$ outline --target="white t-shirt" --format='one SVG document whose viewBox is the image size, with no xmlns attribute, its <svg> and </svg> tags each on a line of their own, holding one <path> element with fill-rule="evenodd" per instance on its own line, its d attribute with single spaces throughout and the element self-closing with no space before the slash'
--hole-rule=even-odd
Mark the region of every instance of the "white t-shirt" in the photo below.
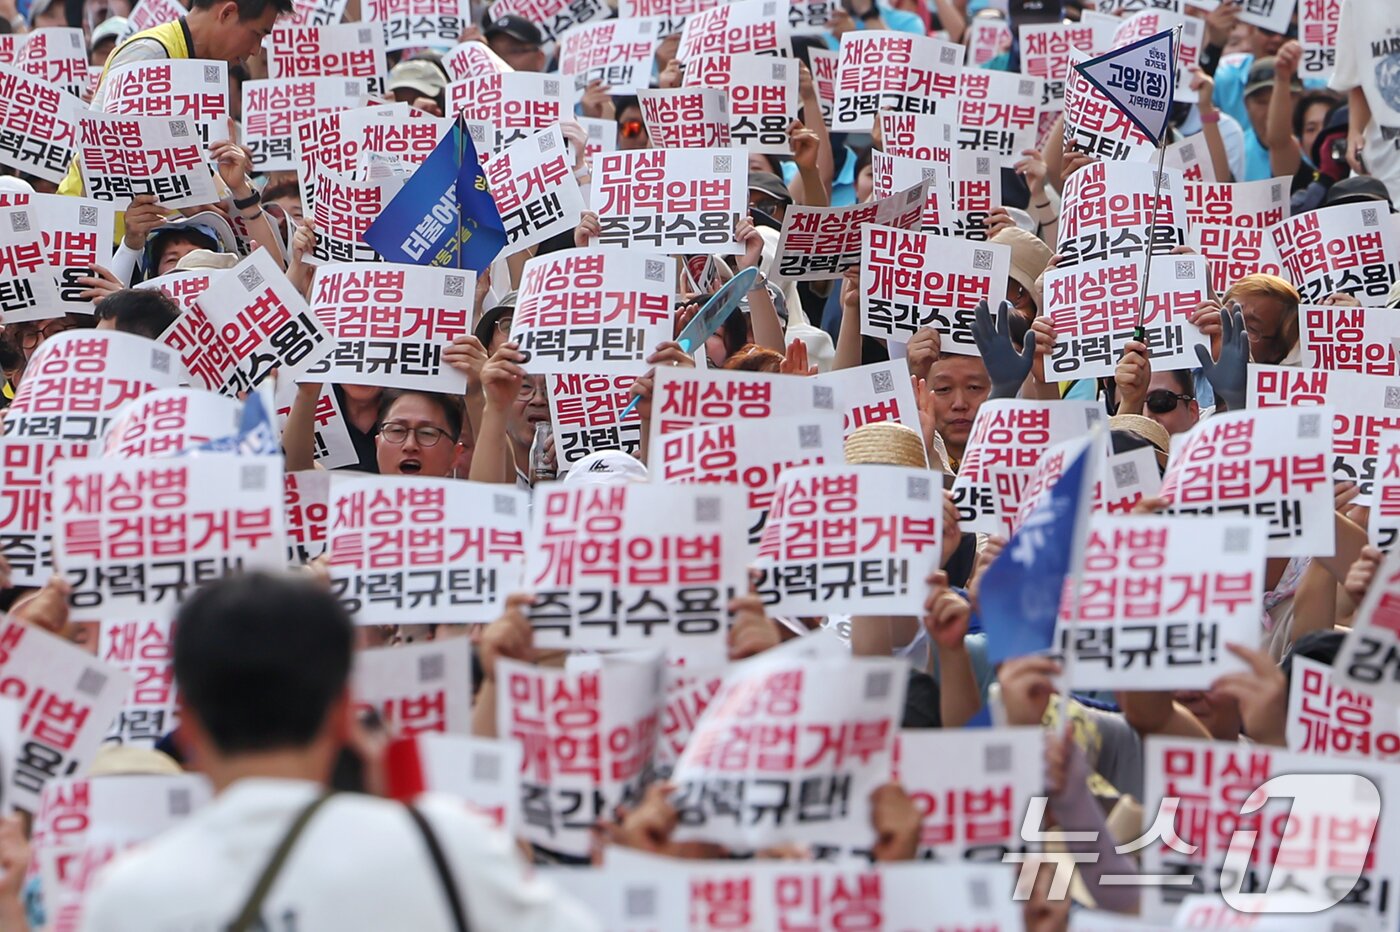
<svg viewBox="0 0 1400 932">
<path fill-rule="evenodd" d="M 1393 200 L 1400 202 L 1400 5 L 1390 0 L 1342 0 L 1337 35 L 1336 70 L 1329 86 L 1343 93 L 1359 86 L 1364 93 L 1373 118 L 1367 129 L 1363 155 L 1370 173 L 1386 183 Z"/>
<path fill-rule="evenodd" d="M 120 857 L 101 873 L 84 909 L 85 932 L 213 932 L 232 922 L 294 817 L 322 790 L 317 784 L 297 780 L 245 779 L 234 784 L 176 828 Z M 448 901 L 420 831 L 400 804 L 358 794 L 341 794 L 318 810 L 295 844 L 261 909 L 268 932 L 342 932 L 394 930 L 449 932 L 453 927 Z M 458 883 L 459 894 L 471 929 L 516 932 L 592 932 L 601 928 L 588 911 L 541 879 L 531 876 L 512 840 L 450 798 L 427 795 L 416 804 L 431 823 Z"/>
</svg>

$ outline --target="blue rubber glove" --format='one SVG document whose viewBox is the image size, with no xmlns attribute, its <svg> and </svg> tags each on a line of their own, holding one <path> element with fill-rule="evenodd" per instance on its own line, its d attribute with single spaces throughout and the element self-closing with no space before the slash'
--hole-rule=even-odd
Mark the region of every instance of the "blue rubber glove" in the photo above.
<svg viewBox="0 0 1400 932">
<path fill-rule="evenodd" d="M 1033 366 L 1036 349 L 1036 341 L 1028 336 L 1021 351 L 1016 350 L 1012 341 L 1007 317 L 1012 305 L 1002 300 L 994 324 L 985 298 L 977 307 L 972 332 L 992 384 L 991 399 L 1016 398 Z"/>
<path fill-rule="evenodd" d="M 1247 368 L 1249 360 L 1249 347 L 1240 304 L 1236 302 L 1221 317 L 1222 335 L 1218 358 L 1212 359 L 1209 348 L 1198 345 L 1195 350 L 1204 375 L 1214 391 L 1219 405 L 1223 404 L 1225 410 L 1236 411 L 1245 409 L 1247 396 Z"/>
</svg>

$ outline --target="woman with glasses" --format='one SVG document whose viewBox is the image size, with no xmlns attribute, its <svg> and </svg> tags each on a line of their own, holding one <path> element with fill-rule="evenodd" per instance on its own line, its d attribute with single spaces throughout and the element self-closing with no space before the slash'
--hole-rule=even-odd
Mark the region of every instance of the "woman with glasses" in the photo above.
<svg viewBox="0 0 1400 932">
<path fill-rule="evenodd" d="M 383 392 L 375 439 L 379 473 L 385 475 L 415 475 L 454 479 L 457 474 L 457 457 L 463 448 L 460 442 L 463 418 L 460 402 L 453 396 L 429 392 L 392 390 Z"/>
</svg>

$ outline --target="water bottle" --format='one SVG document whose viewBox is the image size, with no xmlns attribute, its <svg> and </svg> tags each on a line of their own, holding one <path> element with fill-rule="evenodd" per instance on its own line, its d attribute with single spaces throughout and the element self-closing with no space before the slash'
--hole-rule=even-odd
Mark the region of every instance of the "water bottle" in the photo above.
<svg viewBox="0 0 1400 932">
<path fill-rule="evenodd" d="M 557 466 L 555 457 L 550 454 L 549 443 L 553 435 L 552 423 L 548 421 L 538 421 L 535 426 L 534 438 L 530 450 L 529 458 L 530 468 L 530 479 L 532 486 L 543 482 L 557 479 Z"/>
</svg>

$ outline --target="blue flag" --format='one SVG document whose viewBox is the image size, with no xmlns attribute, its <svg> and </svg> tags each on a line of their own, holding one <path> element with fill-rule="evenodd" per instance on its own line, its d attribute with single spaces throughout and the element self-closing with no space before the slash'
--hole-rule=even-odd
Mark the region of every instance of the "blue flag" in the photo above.
<svg viewBox="0 0 1400 932">
<path fill-rule="evenodd" d="M 469 133 L 458 122 L 415 171 L 362 236 L 386 261 L 481 271 L 488 267 L 507 242 L 505 230 Z"/>
<path fill-rule="evenodd" d="M 1102 454 L 1101 434 L 1097 430 L 1064 470 L 1058 481 L 1038 502 L 984 574 L 979 590 L 979 614 L 987 636 L 988 659 L 993 665 L 1014 657 L 1046 651 L 1054 646 L 1054 633 L 1067 577 L 1075 570 L 1074 561 L 1082 558 L 1082 544 L 1093 502 L 1097 460 Z"/>
<path fill-rule="evenodd" d="M 243 455 L 281 455 L 281 445 L 266 404 L 258 391 L 250 391 L 245 398 L 238 428 L 236 433 L 212 439 L 189 449 L 186 453 L 209 452 L 231 452 Z"/>
<path fill-rule="evenodd" d="M 1158 146 L 1164 145 L 1175 91 L 1177 50 L 1176 29 L 1164 31 L 1074 66 L 1084 77 L 1113 103 Z"/>
</svg>

